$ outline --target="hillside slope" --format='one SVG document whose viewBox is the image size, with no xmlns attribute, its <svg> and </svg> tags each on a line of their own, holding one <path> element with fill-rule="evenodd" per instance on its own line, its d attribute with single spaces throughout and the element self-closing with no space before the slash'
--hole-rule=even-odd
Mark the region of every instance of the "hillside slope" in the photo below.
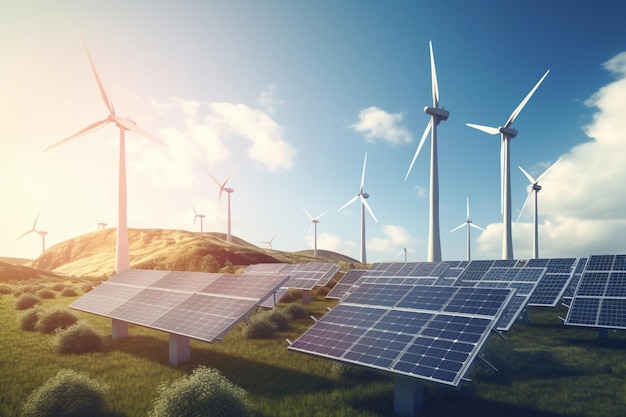
<svg viewBox="0 0 626 417">
<path fill-rule="evenodd" d="M 312 251 L 286 252 L 260 248 L 234 236 L 231 243 L 225 242 L 225 235 L 221 233 L 199 233 L 182 230 L 152 229 L 129 229 L 130 260 L 132 268 L 190 271 L 214 271 L 227 265 L 233 265 L 235 270 L 240 270 L 242 266 L 259 263 L 277 263 L 332 262 L 340 264 L 343 269 L 360 267 L 359 263 L 351 258 L 330 251 L 318 251 L 318 258 L 313 258 Z M 86 276 L 111 276 L 114 272 L 116 229 L 111 228 L 93 232 L 62 242 L 49 248 L 33 262 L 32 267 L 65 275 Z"/>
</svg>

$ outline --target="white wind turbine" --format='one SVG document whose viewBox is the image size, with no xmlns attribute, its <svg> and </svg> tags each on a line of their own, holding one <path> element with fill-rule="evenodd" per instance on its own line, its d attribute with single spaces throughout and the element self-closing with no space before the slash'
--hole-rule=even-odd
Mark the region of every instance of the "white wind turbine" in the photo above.
<svg viewBox="0 0 626 417">
<path fill-rule="evenodd" d="M 270 249 L 270 250 L 274 250 L 273 249 L 272 243 L 275 238 L 278 235 L 276 234 L 268 241 L 260 242 L 263 243 L 268 244 Z"/>
<path fill-rule="evenodd" d="M 47 231 L 37 230 L 36 225 L 41 212 L 41 207 L 34 221 L 33 226 L 32 228 L 25 232 L 14 241 L 15 242 L 19 240 L 29 234 L 34 232 L 38 234 L 42 239 L 42 254 L 45 250 L 45 236 L 46 236 L 48 232 Z"/>
<path fill-rule="evenodd" d="M 467 197 L 466 206 L 466 221 L 450 231 L 451 233 L 465 226 L 468 228 L 466 232 L 467 236 L 467 261 L 471 261 L 471 251 L 470 247 L 471 247 L 470 239 L 471 235 L 470 231 L 471 227 L 473 227 L 482 231 L 486 230 L 476 225 L 472 222 L 470 218 L 469 200 Z"/>
<path fill-rule="evenodd" d="M 328 212 L 326 211 L 316 217 L 311 216 L 303 207 L 304 214 L 305 213 L 310 220 L 311 221 L 311 225 L 314 229 L 314 249 L 313 256 L 317 258 L 317 224 L 319 223 L 319 219 Z M 309 229 L 309 233 L 308 233 L 310 236 L 311 227 Z"/>
<path fill-rule="evenodd" d="M 424 112 L 430 115 L 431 119 L 428 124 L 421 139 L 415 154 L 405 177 L 406 180 L 421 149 L 430 130 L 431 133 L 431 151 L 430 174 L 430 211 L 429 226 L 428 259 L 429 262 L 439 262 L 442 260 L 439 225 L 439 194 L 438 171 L 437 142 L 437 125 L 442 121 L 448 120 L 449 112 L 443 108 L 439 108 L 439 95 L 437 78 L 432 45 L 429 41 L 430 53 L 433 106 L 425 106 Z"/>
<path fill-rule="evenodd" d="M 530 175 L 520 166 L 517 166 L 527 178 L 530 182 L 531 186 L 530 190 L 518 217 L 518 222 L 532 194 L 534 194 L 534 211 L 533 215 L 534 223 L 533 248 L 533 256 L 536 260 L 538 257 L 538 192 L 543 188 L 537 183 L 563 158 L 560 158 L 555 162 L 548 168 L 536 179 L 535 179 Z"/>
<path fill-rule="evenodd" d="M 403 248 L 395 257 L 397 257 L 401 255 L 402 254 L 404 254 L 404 262 L 407 263 L 408 258 L 408 254 L 409 252 L 407 247 L 408 245 L 409 240 L 408 238 Z"/>
<path fill-rule="evenodd" d="M 361 203 L 361 247 L 360 262 L 364 264 L 366 263 L 366 249 L 365 226 L 365 208 L 377 223 L 377 220 L 369 205 L 366 200 L 369 196 L 369 194 L 363 191 L 365 174 L 367 155 L 366 151 L 364 162 L 360 187 L 359 191 L 355 197 L 354 197 L 341 207 L 338 211 L 342 211 L 343 209 L 359 199 L 360 199 Z"/>
<path fill-rule="evenodd" d="M 200 232 L 203 233 L 203 220 L 205 216 L 204 214 L 198 213 L 193 205 L 190 200 L 190 204 L 195 216 L 193 222 L 194 224 L 197 218 L 201 219 L 200 220 Z"/>
<path fill-rule="evenodd" d="M 116 245 L 115 271 L 119 273 L 124 270 L 130 268 L 130 261 L 128 239 L 127 214 L 126 164 L 125 163 L 125 131 L 132 131 L 162 145 L 166 145 L 163 141 L 138 127 L 134 121 L 117 116 L 112 102 L 97 71 L 83 39 L 84 47 L 99 88 L 101 96 L 109 113 L 106 118 L 95 122 L 68 137 L 45 149 L 46 151 L 65 143 L 78 137 L 96 130 L 111 122 L 115 124 L 120 130 L 119 174 L 118 185 L 118 219 Z"/>
<path fill-rule="evenodd" d="M 226 185 L 234 173 L 234 169 L 230 174 L 223 183 L 220 183 L 209 171 L 205 169 L 207 173 L 213 180 L 220 189 L 218 197 L 218 203 L 220 200 L 223 192 L 227 192 L 227 212 L 228 210 L 227 219 L 227 242 L 231 242 L 232 238 L 231 237 L 231 194 L 235 190 L 232 188 L 226 187 Z"/>
<path fill-rule="evenodd" d="M 548 70 L 512 113 L 504 125 L 498 128 L 474 124 L 467 123 L 467 126 L 477 129 L 492 135 L 501 134 L 501 150 L 500 154 L 501 170 L 501 210 L 503 214 L 503 236 L 502 259 L 513 259 L 513 251 L 511 229 L 511 203 L 510 180 L 510 140 L 517 136 L 518 131 L 510 127 L 516 118 L 548 74 Z"/>
</svg>

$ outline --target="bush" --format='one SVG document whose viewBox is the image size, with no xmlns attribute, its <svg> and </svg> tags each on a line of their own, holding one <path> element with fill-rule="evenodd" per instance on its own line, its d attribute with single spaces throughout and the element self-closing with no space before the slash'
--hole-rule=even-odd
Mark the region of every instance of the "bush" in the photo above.
<svg viewBox="0 0 626 417">
<path fill-rule="evenodd" d="M 276 330 L 281 331 L 286 331 L 290 329 L 290 325 L 289 323 L 290 317 L 284 311 L 277 309 L 273 309 L 268 315 L 267 313 L 267 318 L 270 322 L 274 324 Z"/>
<path fill-rule="evenodd" d="M 15 308 L 19 310 L 25 310 L 41 304 L 42 302 L 40 298 L 32 294 L 28 293 L 24 293 L 18 297 L 15 303 Z"/>
<path fill-rule="evenodd" d="M 193 417 L 197 416 L 210 417 L 238 417 L 248 415 L 250 411 L 250 407 L 245 390 L 235 385 L 216 370 L 201 365 L 193 371 L 191 375 L 180 378 L 169 385 L 164 383 L 158 387 L 158 396 L 155 402 L 151 417 Z"/>
<path fill-rule="evenodd" d="M 302 299 L 302 291 L 300 290 L 293 290 L 291 289 L 285 293 L 280 299 L 279 302 L 284 303 L 291 303 L 298 300 Z"/>
<path fill-rule="evenodd" d="M 56 307 L 56 308 L 46 311 L 41 314 L 37 323 L 36 330 L 48 334 L 52 333 L 58 329 L 65 329 L 77 322 L 77 317 L 70 311 L 61 307 Z"/>
<path fill-rule="evenodd" d="M 249 325 L 243 328 L 243 334 L 245 338 L 252 339 L 265 339 L 274 337 L 276 330 L 276 326 L 268 318 L 264 317 L 257 317 L 251 321 Z"/>
<path fill-rule="evenodd" d="M 61 291 L 61 295 L 66 297 L 70 297 L 77 296 L 78 294 L 76 290 L 72 287 L 66 287 Z"/>
<path fill-rule="evenodd" d="M 40 298 L 43 299 L 54 299 L 55 297 L 55 292 L 49 289 L 41 289 L 43 290 L 39 290 L 36 295 Z"/>
<path fill-rule="evenodd" d="M 13 293 L 13 288 L 7 285 L 0 285 L 0 295 L 11 294 Z"/>
<path fill-rule="evenodd" d="M 96 286 L 89 284 L 83 284 L 80 288 L 80 289 L 83 293 L 87 293 L 92 290 Z"/>
<path fill-rule="evenodd" d="M 18 318 L 19 324 L 21 329 L 27 331 L 35 331 L 40 316 L 45 310 L 40 307 L 36 307 L 27 310 L 19 315 Z"/>
<path fill-rule="evenodd" d="M 79 373 L 69 369 L 62 369 L 53 377 L 49 379 L 41 386 L 32 392 L 24 403 L 21 416 L 26 417 L 82 417 L 89 416 L 96 417 L 105 415 L 107 386 L 90 379 L 87 375 Z"/>
<path fill-rule="evenodd" d="M 84 323 L 78 322 L 58 332 L 52 346 L 56 352 L 62 354 L 80 354 L 90 352 L 97 352 L 102 350 L 104 343 L 101 335 L 95 330 Z"/>
<path fill-rule="evenodd" d="M 292 318 L 290 319 L 302 319 L 307 317 L 307 311 L 300 304 L 292 303 L 290 304 L 284 308 L 284 312 Z"/>
</svg>

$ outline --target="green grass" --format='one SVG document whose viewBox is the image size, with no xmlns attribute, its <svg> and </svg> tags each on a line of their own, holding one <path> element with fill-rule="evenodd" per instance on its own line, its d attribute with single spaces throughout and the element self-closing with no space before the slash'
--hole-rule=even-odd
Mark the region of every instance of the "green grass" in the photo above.
<svg viewBox="0 0 626 417">
<path fill-rule="evenodd" d="M 225 377 L 248 392 L 253 408 L 253 417 L 272 416 L 369 416 L 393 416 L 393 380 L 386 376 L 354 380 L 338 375 L 331 361 L 287 350 L 286 338 L 294 340 L 313 323 L 309 317 L 293 321 L 291 330 L 277 333 L 275 338 L 252 340 L 243 337 L 240 325 L 227 334 L 224 340 L 214 344 L 192 341 L 191 359 L 176 368 L 168 364 L 168 337 L 166 333 L 130 325 L 128 338 L 113 341 L 110 337 L 111 324 L 109 319 L 78 312 L 77 316 L 106 336 L 103 352 L 78 355 L 61 355 L 54 353 L 52 343 L 54 336 L 20 330 L 14 295 L 0 295 L 0 319 L 4 323 L 0 330 L 0 417 L 18 416 L 23 403 L 30 393 L 63 368 L 73 369 L 109 386 L 108 398 L 112 417 L 145 417 L 151 411 L 159 384 L 172 382 L 201 365 L 218 369 Z M 596 331 L 563 326 L 557 316 L 566 314 L 563 309 L 532 309 L 530 325 L 516 324 L 506 335 L 508 342 L 492 336 L 485 353 L 487 358 L 501 370 L 496 373 L 479 363 L 470 376 L 472 382 L 457 390 L 431 384 L 425 384 L 425 405 L 422 416 L 530 416 L 547 417 L 568 416 L 585 417 L 626 415 L 626 337 L 623 333 L 610 332 L 608 340 L 600 341 Z M 319 317 L 334 303 L 315 296 L 307 312 Z M 43 307 L 67 306 L 78 297 L 59 297 L 43 300 Z"/>
</svg>

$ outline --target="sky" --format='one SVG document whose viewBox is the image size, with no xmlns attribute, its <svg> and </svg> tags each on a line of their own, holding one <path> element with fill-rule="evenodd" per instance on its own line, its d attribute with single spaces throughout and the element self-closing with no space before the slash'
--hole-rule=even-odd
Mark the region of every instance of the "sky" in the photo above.
<svg viewBox="0 0 626 417">
<path fill-rule="evenodd" d="M 517 220 L 530 188 L 520 166 L 535 178 L 562 157 L 542 180 L 539 196 L 539 257 L 579 257 L 626 252 L 626 164 L 622 163 L 626 150 L 626 6 L 620 0 L 449 1 L 445 2 L 352 0 L 332 1 L 74 1 L 9 1 L 0 3 L 0 127 L 0 256 L 35 258 L 42 252 L 42 238 L 29 230 L 47 231 L 46 247 L 95 230 L 99 221 L 117 227 L 119 130 L 114 123 L 44 152 L 49 147 L 108 114 L 82 43 L 82 36 L 119 117 L 127 117 L 166 143 L 160 145 L 129 131 L 126 135 L 129 228 L 201 230 L 192 208 L 204 215 L 203 231 L 227 232 L 227 201 L 206 171 L 235 189 L 231 196 L 232 234 L 260 247 L 294 251 L 313 248 L 312 224 L 304 211 L 318 217 L 318 249 L 332 250 L 360 259 L 360 204 L 338 210 L 358 193 L 366 153 L 365 191 L 377 221 L 366 213 L 367 262 L 402 261 L 406 247 L 409 261 L 427 261 L 429 202 L 430 138 L 426 142 L 405 182 L 405 175 L 430 117 L 422 110 L 432 104 L 429 44 L 432 40 L 441 104 L 451 115 L 438 125 L 439 207 L 442 259 L 465 260 L 467 250 L 465 228 L 449 233 L 466 220 L 466 202 L 469 198 L 471 221 L 486 231 L 471 229 L 472 259 L 500 259 L 502 255 L 502 217 L 500 207 L 500 138 L 465 126 L 469 123 L 500 127 L 547 70 L 549 74 L 512 125 L 520 133 L 511 142 L 511 186 L 514 258 L 532 258 L 533 220 L 531 206 Z"/>
</svg>

